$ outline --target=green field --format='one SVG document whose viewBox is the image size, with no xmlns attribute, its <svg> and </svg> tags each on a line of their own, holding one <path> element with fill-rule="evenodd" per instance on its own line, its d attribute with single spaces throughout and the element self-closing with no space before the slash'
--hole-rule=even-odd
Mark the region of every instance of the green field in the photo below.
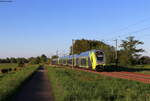
<svg viewBox="0 0 150 101">
<path fill-rule="evenodd" d="M 49 78 L 51 82 L 55 98 L 56 101 L 150 101 L 150 85 L 134 81 L 127 80 L 114 78 L 102 76 L 103 75 L 95 74 L 91 73 L 82 71 L 78 71 L 70 69 L 58 67 L 53 67 L 47 66 Z"/>
<path fill-rule="evenodd" d="M 7 74 L 1 75 L 0 76 L 0 101 L 7 101 L 9 97 L 9 100 L 13 94 L 15 94 L 21 85 L 28 77 L 32 75 L 35 70 L 37 69 L 38 65 L 30 65 L 32 66 L 28 66 L 24 68 L 22 68 L 22 69 L 18 71 L 14 71 Z M 7 66 L 2 65 L 4 66 L 2 67 L 6 67 L 10 65 L 11 67 L 11 64 L 7 64 Z M 12 67 L 15 66 L 14 64 Z"/>
<path fill-rule="evenodd" d="M 110 65 L 110 67 L 108 64 L 107 68 L 104 69 L 104 71 L 109 71 L 107 72 L 113 71 L 111 72 L 115 71 L 119 71 L 117 72 L 121 71 L 132 72 L 136 72 L 146 74 L 150 74 L 150 65 L 141 65 L 127 66 L 120 66 L 116 67 L 115 65 L 113 66 Z"/>
<path fill-rule="evenodd" d="M 140 70 L 138 71 L 136 71 L 144 74 L 150 74 L 150 65 L 137 65 L 130 68 L 135 68 Z"/>
<path fill-rule="evenodd" d="M 5 68 L 14 68 L 18 66 L 17 64 L 13 63 L 4 63 L 0 64 L 0 69 Z"/>
</svg>

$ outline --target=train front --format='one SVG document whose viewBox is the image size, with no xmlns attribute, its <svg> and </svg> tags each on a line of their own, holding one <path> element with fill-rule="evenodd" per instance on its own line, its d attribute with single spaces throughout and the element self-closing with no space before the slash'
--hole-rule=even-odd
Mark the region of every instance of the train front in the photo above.
<svg viewBox="0 0 150 101">
<path fill-rule="evenodd" d="M 104 70 L 105 64 L 105 55 L 103 51 L 101 50 L 97 50 L 95 51 L 96 61 L 96 69 L 95 67 L 96 71 L 100 71 Z"/>
</svg>

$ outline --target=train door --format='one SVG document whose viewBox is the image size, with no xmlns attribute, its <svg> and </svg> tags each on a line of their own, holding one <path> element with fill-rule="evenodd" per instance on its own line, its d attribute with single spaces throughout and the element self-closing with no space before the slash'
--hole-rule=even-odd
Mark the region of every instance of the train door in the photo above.
<svg viewBox="0 0 150 101">
<path fill-rule="evenodd" d="M 86 68 L 87 66 L 87 64 L 86 57 L 82 57 L 81 60 L 81 67 Z"/>
<path fill-rule="evenodd" d="M 79 58 L 76 58 L 76 66 L 79 67 Z"/>
<path fill-rule="evenodd" d="M 87 58 L 88 64 L 88 68 L 91 69 L 92 69 L 92 62 L 90 58 L 90 57 Z"/>
</svg>

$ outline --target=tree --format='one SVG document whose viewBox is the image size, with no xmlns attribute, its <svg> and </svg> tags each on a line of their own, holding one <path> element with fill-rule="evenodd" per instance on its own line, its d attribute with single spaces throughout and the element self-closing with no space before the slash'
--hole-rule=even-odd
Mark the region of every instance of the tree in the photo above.
<svg viewBox="0 0 150 101">
<path fill-rule="evenodd" d="M 8 57 L 5 59 L 6 63 L 10 63 L 10 59 Z"/>
<path fill-rule="evenodd" d="M 13 63 L 17 63 L 17 60 L 16 59 L 12 57 L 11 59 L 10 57 L 10 62 Z"/>
<path fill-rule="evenodd" d="M 28 63 L 33 64 L 39 64 L 40 62 L 40 57 L 33 57 L 29 58 L 29 60 L 30 62 Z"/>
<path fill-rule="evenodd" d="M 40 58 L 41 59 L 41 63 L 46 63 L 47 61 L 47 56 L 43 54 L 42 54 Z"/>
<path fill-rule="evenodd" d="M 142 56 L 139 60 L 138 63 L 141 64 L 150 64 L 150 57 L 146 56 Z"/>
<path fill-rule="evenodd" d="M 18 58 L 17 63 L 18 63 L 18 67 L 24 67 L 25 62 L 24 62 L 23 58 Z"/>
<path fill-rule="evenodd" d="M 47 60 L 47 64 L 50 64 L 51 62 L 51 58 L 48 58 Z"/>
<path fill-rule="evenodd" d="M 54 55 L 50 58 L 53 59 L 58 58 L 60 56 Z"/>
<path fill-rule="evenodd" d="M 145 51 L 141 48 L 138 49 L 137 46 L 140 45 L 144 44 L 144 43 L 138 40 L 135 40 L 133 36 L 130 36 L 125 39 L 127 40 L 122 40 L 122 42 L 120 46 L 121 48 L 120 52 L 119 61 L 121 65 L 131 65 L 135 64 L 136 58 L 139 58 L 140 54 L 138 53 Z"/>
</svg>

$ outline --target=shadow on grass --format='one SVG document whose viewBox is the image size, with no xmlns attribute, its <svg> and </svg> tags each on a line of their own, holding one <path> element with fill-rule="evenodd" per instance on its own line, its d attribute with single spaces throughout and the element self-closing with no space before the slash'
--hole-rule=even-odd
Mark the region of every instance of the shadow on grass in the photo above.
<svg viewBox="0 0 150 101">
<path fill-rule="evenodd" d="M 106 69 L 105 67 L 104 71 L 109 72 L 119 72 L 123 71 L 128 72 L 137 72 L 146 71 L 150 71 L 150 68 L 138 67 L 129 67 L 117 66 L 114 65 L 110 66 L 106 66 Z"/>
</svg>

